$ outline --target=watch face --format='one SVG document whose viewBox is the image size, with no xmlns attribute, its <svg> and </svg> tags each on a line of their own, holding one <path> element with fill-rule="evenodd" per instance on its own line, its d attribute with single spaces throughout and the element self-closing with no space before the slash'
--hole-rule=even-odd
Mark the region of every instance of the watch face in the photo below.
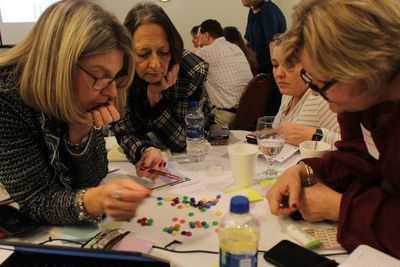
<svg viewBox="0 0 400 267">
<path fill-rule="evenodd" d="M 12 236 L 21 234 L 26 232 L 36 227 L 36 222 L 32 219 L 21 212 L 17 209 L 11 206 L 5 205 L 0 205 L 0 231 L 4 231 L 8 236 Z"/>
</svg>

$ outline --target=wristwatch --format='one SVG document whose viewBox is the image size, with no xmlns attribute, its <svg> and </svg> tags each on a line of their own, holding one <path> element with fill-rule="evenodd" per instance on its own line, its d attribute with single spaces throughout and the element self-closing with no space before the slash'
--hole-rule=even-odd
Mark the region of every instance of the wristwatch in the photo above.
<svg viewBox="0 0 400 267">
<path fill-rule="evenodd" d="M 312 137 L 312 140 L 315 141 L 320 141 L 323 137 L 323 133 L 321 129 L 322 128 L 317 128 L 315 132 Z"/>
</svg>

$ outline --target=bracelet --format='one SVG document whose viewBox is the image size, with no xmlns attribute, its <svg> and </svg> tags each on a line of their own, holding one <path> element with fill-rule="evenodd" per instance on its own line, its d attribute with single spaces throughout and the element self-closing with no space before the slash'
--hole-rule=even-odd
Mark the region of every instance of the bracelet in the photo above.
<svg viewBox="0 0 400 267">
<path fill-rule="evenodd" d="M 95 224 L 99 223 L 103 220 L 103 216 L 100 215 L 100 216 L 93 217 L 89 215 L 84 205 L 84 195 L 87 191 L 87 189 L 83 189 L 77 192 L 75 199 L 75 207 L 78 212 L 78 217 L 79 221 L 87 221 L 91 223 L 95 223 Z"/>
<path fill-rule="evenodd" d="M 308 187 L 312 186 L 317 182 L 314 176 L 314 173 L 312 168 L 307 164 L 302 161 L 300 161 L 297 163 L 303 165 L 306 171 L 307 176 L 306 179 L 301 178 L 302 182 L 302 186 L 304 187 Z"/>
<path fill-rule="evenodd" d="M 81 141 L 81 142 L 76 144 L 72 143 L 71 144 L 68 140 L 67 134 L 65 134 L 64 138 L 66 145 L 71 151 L 75 153 L 79 153 L 81 152 L 85 149 L 89 139 L 89 135 L 85 136 Z"/>
</svg>

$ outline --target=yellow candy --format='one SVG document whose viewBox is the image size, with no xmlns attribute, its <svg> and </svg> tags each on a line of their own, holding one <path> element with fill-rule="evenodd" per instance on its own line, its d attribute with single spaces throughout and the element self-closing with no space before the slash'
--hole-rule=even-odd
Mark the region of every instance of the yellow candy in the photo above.
<svg viewBox="0 0 400 267">
<path fill-rule="evenodd" d="M 221 216 L 222 214 L 223 213 L 219 210 L 220 211 L 216 211 L 215 214 L 217 216 Z"/>
<path fill-rule="evenodd" d="M 172 235 L 174 235 L 174 236 L 178 234 L 178 232 L 176 231 L 172 231 Z"/>
</svg>

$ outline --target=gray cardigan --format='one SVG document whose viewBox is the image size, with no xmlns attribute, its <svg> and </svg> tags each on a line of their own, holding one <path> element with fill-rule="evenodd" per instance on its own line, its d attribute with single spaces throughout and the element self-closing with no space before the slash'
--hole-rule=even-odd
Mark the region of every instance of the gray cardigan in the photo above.
<svg viewBox="0 0 400 267">
<path fill-rule="evenodd" d="M 77 193 L 80 189 L 97 186 L 107 174 L 108 166 L 107 156 L 104 139 L 100 131 L 92 129 L 87 146 L 81 154 L 73 154 L 66 147 L 64 139 L 68 129 L 66 124 L 30 107 L 24 104 L 19 94 L 12 67 L 0 67 L 0 183 L 20 206 L 21 210 L 39 222 L 54 224 L 68 224 L 79 223 L 78 214 L 74 201 Z"/>
</svg>

